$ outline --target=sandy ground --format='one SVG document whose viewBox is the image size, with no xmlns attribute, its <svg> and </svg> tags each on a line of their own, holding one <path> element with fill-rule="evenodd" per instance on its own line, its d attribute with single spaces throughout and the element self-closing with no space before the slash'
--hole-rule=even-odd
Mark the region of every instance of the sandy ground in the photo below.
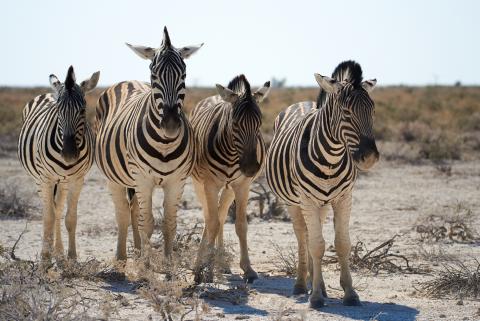
<svg viewBox="0 0 480 321">
<path fill-rule="evenodd" d="M 428 299 L 417 290 L 419 282 L 431 279 L 431 274 L 414 274 L 353 272 L 353 279 L 363 303 L 363 307 L 344 307 L 341 303 L 342 293 L 339 289 L 339 272 L 334 264 L 327 266 L 324 274 L 329 294 L 328 306 L 319 311 L 309 309 L 307 296 L 291 296 L 294 279 L 277 271 L 278 255 L 274 248 L 274 243 L 284 250 L 297 245 L 290 222 L 268 222 L 255 218 L 249 225 L 249 245 L 252 264 L 261 278 L 251 285 L 242 301 L 236 304 L 219 300 L 207 300 L 210 310 L 202 315 L 203 320 L 229 320 L 240 319 L 263 320 L 291 319 L 324 320 L 480 320 L 480 300 L 463 299 L 463 305 L 458 304 L 457 299 Z M 426 250 L 441 247 L 448 254 L 454 255 L 463 261 L 469 261 L 473 257 L 480 258 L 480 244 L 457 243 L 442 241 L 432 244 L 423 245 L 413 227 L 420 218 L 432 214 L 451 213 L 457 204 L 471 209 L 475 216 L 474 227 L 479 227 L 480 218 L 480 162 L 460 162 L 453 165 L 452 176 L 443 175 L 431 165 L 411 165 L 382 161 L 372 172 L 361 176 L 356 184 L 351 225 L 351 242 L 364 241 L 369 250 L 398 233 L 393 251 L 409 257 L 413 266 L 423 266 L 428 263 L 433 270 L 440 267 L 422 260 L 418 255 L 421 244 Z M 95 165 L 89 174 L 79 203 L 77 237 L 77 247 L 80 261 L 92 256 L 108 262 L 113 259 L 116 243 L 116 226 L 112 203 L 104 180 Z M 118 304 L 116 312 L 111 315 L 112 319 L 137 320 L 160 320 L 159 316 L 148 301 L 140 297 L 131 282 L 77 282 L 82 289 L 97 298 L 123 296 L 125 304 Z M 1 183 L 21 186 L 32 198 L 34 203 L 39 204 L 32 181 L 24 172 L 16 158 L 12 156 L 0 159 Z M 26 232 L 18 245 L 16 253 L 19 257 L 35 259 L 40 253 L 42 224 L 38 214 L 36 219 L 30 221 Z M 183 196 L 187 203 L 187 209 L 180 209 L 178 215 L 179 230 L 202 220 L 201 210 L 189 183 Z M 214 286 L 226 289 L 243 285 L 238 264 L 238 245 L 233 224 L 227 223 L 225 227 L 227 239 L 234 245 L 235 261 L 232 265 L 233 274 Z M 0 244 L 11 247 L 25 226 L 25 220 L 0 220 Z M 331 216 L 324 230 L 328 248 L 333 242 L 333 229 Z M 154 196 L 154 206 L 160 207 L 162 194 L 159 190 Z M 256 211 L 256 206 L 252 205 L 249 211 Z M 193 315 L 187 315 L 186 319 L 193 319 Z M 63 226 L 65 243 L 66 231 Z"/>
</svg>

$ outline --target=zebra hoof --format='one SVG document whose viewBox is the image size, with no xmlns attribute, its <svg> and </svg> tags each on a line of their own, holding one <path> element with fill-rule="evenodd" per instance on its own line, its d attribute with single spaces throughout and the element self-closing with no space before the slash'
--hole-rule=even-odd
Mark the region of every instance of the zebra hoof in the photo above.
<svg viewBox="0 0 480 321">
<path fill-rule="evenodd" d="M 294 295 L 300 295 L 307 294 L 308 292 L 307 287 L 303 285 L 295 284 L 292 293 Z"/>
<path fill-rule="evenodd" d="M 358 296 L 351 296 L 349 297 L 344 297 L 343 301 L 343 305 L 348 306 L 362 306 L 361 302 L 360 301 Z"/>
<path fill-rule="evenodd" d="M 322 297 L 313 297 L 311 296 L 309 300 L 310 304 L 310 308 L 315 309 L 319 309 L 325 306 L 324 298 Z"/>
<path fill-rule="evenodd" d="M 256 280 L 258 279 L 258 274 L 254 271 L 250 271 L 250 272 L 245 274 L 244 277 L 244 281 L 245 279 L 246 283 L 251 284 Z"/>
</svg>

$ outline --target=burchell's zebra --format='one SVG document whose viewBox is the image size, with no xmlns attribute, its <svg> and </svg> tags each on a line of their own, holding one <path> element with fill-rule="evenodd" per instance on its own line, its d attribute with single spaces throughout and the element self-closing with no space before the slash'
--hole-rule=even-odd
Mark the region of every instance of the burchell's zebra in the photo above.
<svg viewBox="0 0 480 321">
<path fill-rule="evenodd" d="M 93 162 L 94 137 L 86 118 L 86 108 L 85 93 L 95 88 L 99 78 L 99 72 L 94 73 L 90 79 L 84 81 L 77 85 L 72 65 L 68 70 L 65 82 L 62 84 L 54 74 L 50 75 L 50 83 L 54 92 L 37 96 L 24 107 L 23 114 L 23 123 L 19 138 L 18 149 L 18 156 L 24 168 L 34 179 L 43 202 L 43 232 L 42 259 L 50 259 L 52 252 L 54 239 L 55 241 L 54 255 L 63 256 L 63 244 L 61 238 L 61 221 L 65 200 L 67 200 L 67 210 L 65 222 L 69 236 L 68 253 L 69 258 L 76 258 L 75 234 L 77 219 L 77 204 L 85 176 Z M 54 222 L 55 224 L 55 238 L 54 235 Z"/>
<path fill-rule="evenodd" d="M 321 230 L 330 204 L 334 209 L 335 243 L 341 269 L 340 283 L 345 292 L 344 305 L 359 305 L 360 301 L 352 286 L 352 281 L 349 269 L 349 258 L 351 246 L 348 231 L 351 208 L 352 190 L 357 174 L 357 169 L 368 170 L 378 161 L 379 157 L 373 133 L 374 103 L 368 94 L 375 86 L 376 80 L 362 81 L 362 71 L 360 65 L 352 61 L 346 61 L 337 66 L 331 78 L 315 74 L 322 91 L 317 102 L 319 109 L 304 103 L 291 106 L 276 118 L 274 130 L 274 136 L 267 156 L 266 173 L 269 185 L 273 192 L 287 203 L 291 215 L 298 244 L 299 259 L 297 277 L 294 293 L 306 293 L 307 255 L 307 242 L 313 265 L 312 293 L 310 297 L 311 307 L 322 307 L 326 293 L 321 270 L 321 262 L 326 245 Z"/>
<path fill-rule="evenodd" d="M 193 46 L 176 48 L 172 45 L 166 27 L 161 47 L 157 49 L 148 47 L 127 45 L 140 57 L 150 60 L 151 84 L 134 81 L 122 82 L 107 89 L 99 98 L 97 109 L 97 126 L 96 163 L 109 180 L 109 186 L 114 202 L 118 227 L 117 259 L 126 260 L 126 242 L 128 225 L 131 218 L 134 235 L 134 244 L 137 249 L 149 244 L 149 240 L 153 232 L 152 193 L 156 186 L 164 187 L 164 226 L 163 230 L 166 256 L 170 256 L 176 229 L 176 220 L 177 206 L 182 195 L 186 178 L 190 175 L 194 161 L 193 132 L 183 110 L 186 71 L 185 60 L 202 46 Z M 131 200 L 127 199 L 127 187 Z"/>
<path fill-rule="evenodd" d="M 223 250 L 223 226 L 230 206 L 235 198 L 236 208 L 236 232 L 239 238 L 241 254 L 240 265 L 245 274 L 245 278 L 250 282 L 259 277 L 256 272 L 252 269 L 248 255 L 246 209 L 250 185 L 260 171 L 264 160 L 265 152 L 265 145 L 260 130 L 262 115 L 258 105 L 266 96 L 269 90 L 270 83 L 266 82 L 263 87 L 252 93 L 248 82 L 244 75 L 236 76 L 229 84 L 227 89 L 217 84 L 218 95 L 207 98 L 198 103 L 192 112 L 191 121 L 195 133 L 197 152 L 197 161 L 193 174 L 193 180 L 196 192 L 202 204 L 205 221 L 205 226 L 197 261 L 195 280 L 199 282 L 205 277 L 205 281 L 211 281 L 212 275 L 213 250 L 216 237 L 220 250 Z M 204 276 L 202 269 L 208 264 L 208 274 Z M 219 192 L 223 189 L 219 202 Z"/>
</svg>

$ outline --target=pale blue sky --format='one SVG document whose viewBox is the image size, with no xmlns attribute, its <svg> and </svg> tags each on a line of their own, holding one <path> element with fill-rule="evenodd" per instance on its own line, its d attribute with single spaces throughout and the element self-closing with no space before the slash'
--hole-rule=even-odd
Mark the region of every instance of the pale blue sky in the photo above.
<svg viewBox="0 0 480 321">
<path fill-rule="evenodd" d="M 97 70 L 101 70 L 100 85 L 109 85 L 122 80 L 149 80 L 148 62 L 138 57 L 125 46 L 125 42 L 156 47 L 161 43 L 163 26 L 168 26 L 172 42 L 176 46 L 205 43 L 204 47 L 187 61 L 187 85 L 213 86 L 216 82 L 225 84 L 234 76 L 243 72 L 252 84 L 260 84 L 272 77 L 287 78 L 287 85 L 316 86 L 313 73 L 330 74 L 339 62 L 346 59 L 355 59 L 362 65 L 365 78 L 377 78 L 380 85 L 404 84 L 420 85 L 431 84 L 452 84 L 458 80 L 465 84 L 480 84 L 479 60 L 480 56 L 480 1 L 446 1 L 424 0 L 398 1 L 379 0 L 345 1 L 253 1 L 190 1 L 184 0 L 154 1 L 92 0 L 60 1 L 17 0 L 3 2 L 0 29 L 2 48 L 0 55 L 0 85 L 47 85 L 50 72 L 63 79 L 69 65 L 74 65 L 79 81 Z"/>
</svg>

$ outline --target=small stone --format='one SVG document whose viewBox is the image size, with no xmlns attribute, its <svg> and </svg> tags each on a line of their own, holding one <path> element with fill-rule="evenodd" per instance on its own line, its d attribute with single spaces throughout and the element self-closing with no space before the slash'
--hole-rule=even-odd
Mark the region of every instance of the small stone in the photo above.
<svg viewBox="0 0 480 321">
<path fill-rule="evenodd" d="M 216 316 L 220 318 L 224 318 L 225 316 L 226 315 L 222 312 L 218 312 L 220 313 L 216 313 Z"/>
<path fill-rule="evenodd" d="M 263 249 L 262 254 L 266 254 L 266 251 L 264 250 Z"/>
<path fill-rule="evenodd" d="M 463 300 L 460 300 L 456 302 L 456 304 L 462 306 L 460 305 L 464 305 L 464 304 Z"/>
<path fill-rule="evenodd" d="M 440 313 L 439 318 L 446 318 L 446 315 L 445 314 L 441 314 Z"/>
<path fill-rule="evenodd" d="M 241 320 L 250 319 L 250 316 L 248 315 L 239 315 L 235 317 L 235 320 Z"/>
</svg>

